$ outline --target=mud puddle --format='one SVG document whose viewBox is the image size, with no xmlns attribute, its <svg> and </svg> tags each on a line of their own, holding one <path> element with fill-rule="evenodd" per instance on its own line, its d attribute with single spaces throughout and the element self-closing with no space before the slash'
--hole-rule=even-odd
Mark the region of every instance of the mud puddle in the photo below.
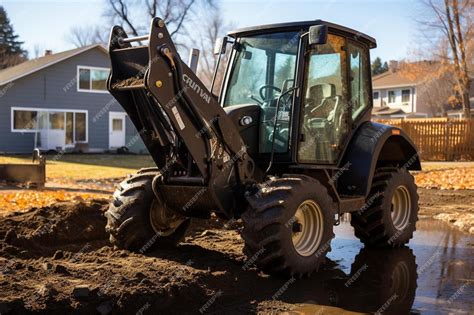
<svg viewBox="0 0 474 315">
<path fill-rule="evenodd" d="M 327 257 L 337 263 L 337 268 L 349 276 L 350 281 L 345 283 L 353 287 L 353 296 L 342 294 L 338 295 L 339 305 L 342 309 L 358 312 L 377 312 L 396 314 L 472 314 L 474 310 L 474 273 L 474 238 L 470 235 L 453 228 L 443 222 L 425 217 L 418 221 L 417 230 L 408 247 L 394 250 L 382 251 L 364 249 L 358 240 L 354 238 L 352 228 L 347 222 L 343 222 L 335 231 L 336 237 L 333 243 L 333 250 Z M 320 309 L 321 305 L 309 305 L 301 305 L 301 310 L 308 312 Z M 365 255 L 361 263 L 359 255 Z M 322 305 L 338 305 L 329 303 L 322 303 Z M 376 260 L 378 265 L 374 265 Z"/>
</svg>

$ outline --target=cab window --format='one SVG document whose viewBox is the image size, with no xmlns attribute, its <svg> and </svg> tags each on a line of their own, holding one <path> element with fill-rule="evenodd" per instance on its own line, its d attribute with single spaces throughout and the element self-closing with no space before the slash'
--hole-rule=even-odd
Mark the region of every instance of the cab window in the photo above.
<svg viewBox="0 0 474 315">
<path fill-rule="evenodd" d="M 353 42 L 349 41 L 348 45 L 348 49 L 350 68 L 350 75 L 349 79 L 350 83 L 350 102 L 352 106 L 352 120 L 357 120 L 362 113 L 369 107 L 369 97 L 370 85 L 368 69 L 370 69 L 369 64 L 369 54 L 367 48 Z"/>
<path fill-rule="evenodd" d="M 256 35 L 240 38 L 234 48 L 236 51 L 224 103 L 224 107 L 228 106 L 248 104 L 255 104 L 261 107 L 259 127 L 259 153 L 271 153 L 277 101 L 279 95 L 294 86 L 297 56 L 300 34 L 296 32 L 277 33 Z M 274 151 L 278 153 L 288 153 L 292 102 L 292 92 L 280 102 L 276 126 Z"/>
<path fill-rule="evenodd" d="M 298 150 L 298 157 L 300 162 L 315 163 L 335 163 L 340 155 L 345 137 L 348 131 L 348 114 L 346 66 L 345 38 L 329 34 L 327 44 L 313 46 L 306 55 L 304 102 L 302 107 L 303 117 L 300 128 L 301 138 Z"/>
</svg>

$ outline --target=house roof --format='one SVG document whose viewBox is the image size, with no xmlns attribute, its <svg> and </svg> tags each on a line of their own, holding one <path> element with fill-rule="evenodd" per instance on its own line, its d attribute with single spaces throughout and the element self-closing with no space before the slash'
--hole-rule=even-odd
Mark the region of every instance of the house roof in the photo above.
<svg viewBox="0 0 474 315">
<path fill-rule="evenodd" d="M 105 53 L 108 51 L 100 44 L 94 44 L 62 52 L 54 54 L 48 55 L 38 58 L 26 61 L 22 63 L 15 66 L 0 70 L 0 86 L 7 84 L 18 79 L 26 76 L 45 68 L 77 55 L 86 51 L 96 48 L 98 48 Z"/>
<path fill-rule="evenodd" d="M 372 77 L 373 89 L 388 88 L 400 87 L 413 86 L 419 82 L 415 79 L 409 78 L 400 71 L 388 71 L 377 76 Z"/>
</svg>

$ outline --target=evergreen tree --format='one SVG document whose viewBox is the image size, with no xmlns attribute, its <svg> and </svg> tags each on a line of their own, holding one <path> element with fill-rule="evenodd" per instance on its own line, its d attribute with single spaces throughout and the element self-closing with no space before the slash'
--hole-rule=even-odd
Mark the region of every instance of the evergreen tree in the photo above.
<svg viewBox="0 0 474 315">
<path fill-rule="evenodd" d="M 377 57 L 372 63 L 371 67 L 372 71 L 372 75 L 376 75 L 381 74 L 388 71 L 389 69 L 387 61 L 382 64 L 382 61 L 380 57 Z"/>
<path fill-rule="evenodd" d="M 282 86 L 285 80 L 290 79 L 294 77 L 295 63 L 295 57 L 293 56 L 287 56 L 285 60 L 281 63 L 276 65 L 276 72 L 274 81 L 275 85 L 279 88 L 282 88 Z"/>
<path fill-rule="evenodd" d="M 18 35 L 15 34 L 12 25 L 11 25 L 6 12 L 2 6 L 0 6 L 0 70 L 20 63 L 26 60 L 27 52 L 20 46 L 24 43 L 18 40 Z"/>
</svg>

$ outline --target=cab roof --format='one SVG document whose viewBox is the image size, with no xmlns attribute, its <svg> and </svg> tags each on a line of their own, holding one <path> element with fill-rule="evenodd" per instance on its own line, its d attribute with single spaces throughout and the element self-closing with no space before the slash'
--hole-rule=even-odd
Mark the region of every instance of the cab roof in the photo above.
<svg viewBox="0 0 474 315">
<path fill-rule="evenodd" d="M 236 37 L 248 36 L 267 33 L 271 32 L 288 31 L 303 29 L 307 29 L 311 26 L 316 25 L 327 25 L 330 33 L 340 34 L 347 37 L 351 37 L 355 40 L 364 42 L 371 48 L 377 48 L 376 40 L 372 37 L 358 31 L 343 26 L 318 19 L 318 20 L 295 22 L 271 24 L 242 28 L 229 32 L 227 36 Z"/>
</svg>

